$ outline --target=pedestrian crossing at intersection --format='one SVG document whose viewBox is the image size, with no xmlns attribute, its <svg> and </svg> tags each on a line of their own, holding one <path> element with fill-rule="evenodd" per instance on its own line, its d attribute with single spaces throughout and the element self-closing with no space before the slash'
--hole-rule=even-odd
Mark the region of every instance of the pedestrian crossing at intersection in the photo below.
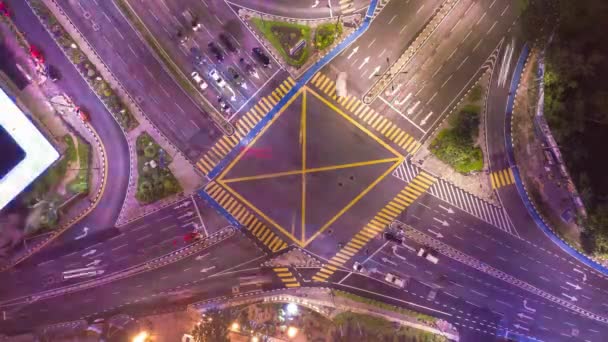
<svg viewBox="0 0 608 342">
<path fill-rule="evenodd" d="M 371 219 L 363 229 L 353 236 L 353 238 L 316 273 L 312 278 L 313 280 L 323 282 L 327 280 L 337 269 L 343 265 L 372 239 L 381 232 L 405 210 L 410 205 L 436 181 L 436 178 L 425 172 L 422 171 L 407 184 L 404 188 Z"/>
<path fill-rule="evenodd" d="M 336 93 L 336 84 L 331 78 L 320 72 L 313 76 L 310 82 L 313 85 L 319 90 L 327 95 L 345 109 L 346 112 L 352 114 L 364 123 L 368 125 L 387 139 L 410 154 L 415 154 L 422 145 L 412 136 L 407 133 L 388 119 L 360 101 L 357 97 L 350 95 L 343 97 L 338 97 Z"/>
<path fill-rule="evenodd" d="M 284 283 L 286 287 L 290 288 L 295 287 L 300 287 L 300 284 L 297 279 L 289 269 L 284 267 L 282 268 L 273 268 L 273 270 L 280 280 Z"/>
<path fill-rule="evenodd" d="M 289 77 L 267 96 L 260 98 L 258 102 L 249 109 L 235 124 L 235 133 L 231 136 L 222 136 L 211 149 L 206 152 L 203 156 L 196 164 L 199 169 L 206 175 L 249 133 L 295 84 L 295 80 Z"/>
<path fill-rule="evenodd" d="M 480 198 L 466 191 L 443 179 L 439 179 L 427 190 L 430 194 L 470 214 L 496 227 L 514 235 L 519 236 L 504 209 Z M 393 176 L 409 183 L 422 169 L 406 160 L 394 170 Z"/>
<path fill-rule="evenodd" d="M 204 188 L 208 195 L 212 198 L 227 211 L 242 225 L 264 245 L 273 252 L 276 252 L 287 247 L 287 244 L 278 236 L 273 232 L 261 221 L 254 215 L 250 213 L 248 209 L 238 201 L 219 185 L 215 182 L 211 182 Z"/>
<path fill-rule="evenodd" d="M 497 189 L 508 185 L 514 184 L 515 181 L 514 178 L 512 170 L 509 168 L 493 172 L 490 174 L 491 184 L 493 189 Z"/>
</svg>

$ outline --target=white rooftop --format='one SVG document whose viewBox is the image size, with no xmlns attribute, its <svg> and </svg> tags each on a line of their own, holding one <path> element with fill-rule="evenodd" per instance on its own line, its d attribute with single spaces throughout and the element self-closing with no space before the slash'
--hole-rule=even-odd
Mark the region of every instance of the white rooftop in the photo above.
<svg viewBox="0 0 608 342">
<path fill-rule="evenodd" d="M 4 178 L 0 179 L 0 209 L 4 208 L 8 203 L 20 193 L 59 158 L 59 154 L 55 149 L 17 106 L 9 96 L 0 87 L 0 124 L 12 137 L 25 153 L 25 158 L 12 169 Z M 2 148 L 0 145 L 0 152 Z"/>
</svg>

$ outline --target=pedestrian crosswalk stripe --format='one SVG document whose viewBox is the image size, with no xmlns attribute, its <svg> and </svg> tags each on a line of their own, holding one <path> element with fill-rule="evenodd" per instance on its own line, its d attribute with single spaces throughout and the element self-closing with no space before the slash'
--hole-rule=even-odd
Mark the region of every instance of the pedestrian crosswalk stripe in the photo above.
<svg viewBox="0 0 608 342">
<path fill-rule="evenodd" d="M 267 98 L 271 105 L 274 106 L 279 102 L 275 100 L 272 96 L 268 96 Z"/>
<path fill-rule="evenodd" d="M 386 132 L 385 136 L 390 140 L 392 140 L 392 137 L 398 133 L 399 132 L 399 128 L 395 125 L 394 125 Z"/>
<path fill-rule="evenodd" d="M 325 88 L 325 93 L 330 96 L 335 96 L 335 92 L 336 84 L 333 82 L 332 81 L 326 89 Z"/>
<path fill-rule="evenodd" d="M 325 78 L 321 84 L 319 85 L 319 89 L 323 89 L 330 81 L 330 79 L 329 78 Z"/>
<path fill-rule="evenodd" d="M 314 82 L 313 80 L 314 85 L 318 87 L 320 84 L 321 83 L 325 80 L 326 76 L 322 74 L 319 74 L 319 76 Z"/>
<path fill-rule="evenodd" d="M 392 127 L 394 127 L 394 125 L 390 122 L 388 122 L 380 132 L 382 135 L 386 135 L 387 130 Z"/>
<path fill-rule="evenodd" d="M 285 84 L 280 84 L 279 86 L 281 89 L 282 90 L 287 94 L 289 92 L 289 88 L 284 85 Z"/>
<path fill-rule="evenodd" d="M 261 103 L 262 101 L 266 106 L 268 108 L 265 113 L 266 113 L 270 111 L 271 108 L 272 110 L 272 105 L 270 104 L 266 98 L 262 98 L 262 99 Z"/>
<path fill-rule="evenodd" d="M 355 96 L 353 96 L 346 105 L 345 107 L 347 111 L 350 111 L 351 110 L 351 106 L 354 104 L 357 99 Z"/>
<path fill-rule="evenodd" d="M 388 120 L 386 118 L 382 118 L 382 120 L 380 124 L 380 125 L 377 126 L 377 130 L 380 131 L 382 130 L 384 126 L 388 123 Z"/>
<path fill-rule="evenodd" d="M 490 175 L 491 185 L 493 189 L 497 189 L 509 185 L 514 184 L 515 181 L 512 170 L 509 168 L 493 172 Z"/>
<path fill-rule="evenodd" d="M 313 84 L 316 80 L 321 74 L 320 72 L 317 72 L 313 77 L 311 80 L 311 81 Z"/>
</svg>

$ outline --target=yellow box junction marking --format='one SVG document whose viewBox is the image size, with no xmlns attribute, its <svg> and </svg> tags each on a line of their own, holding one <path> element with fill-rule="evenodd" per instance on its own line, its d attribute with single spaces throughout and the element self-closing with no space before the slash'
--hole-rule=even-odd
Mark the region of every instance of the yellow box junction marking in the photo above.
<svg viewBox="0 0 608 342">
<path fill-rule="evenodd" d="M 285 286 L 289 288 L 294 287 L 300 287 L 300 283 L 298 282 L 296 278 L 291 271 L 290 272 L 288 268 L 272 268 L 275 273 L 279 278 L 285 285 Z"/>
<path fill-rule="evenodd" d="M 205 188 L 206 193 L 215 200 L 237 220 L 242 225 L 264 245 L 269 248 L 273 253 L 287 247 L 287 243 L 286 243 L 274 233 L 261 221 L 254 215 L 249 212 L 246 208 L 237 201 L 226 191 L 219 185 L 214 182 L 210 182 Z"/>
<path fill-rule="evenodd" d="M 513 184 L 515 182 L 512 170 L 509 168 L 493 172 L 490 174 L 491 182 L 492 189 L 496 189 L 509 185 Z"/>
<path fill-rule="evenodd" d="M 199 169 L 206 175 L 241 141 L 270 110 L 286 93 L 282 89 L 290 90 L 295 84 L 293 78 L 289 77 L 267 96 L 260 98 L 256 104 L 250 107 L 250 110 L 243 115 L 235 124 L 235 134 L 232 136 L 222 136 L 209 151 L 204 154 L 202 158 L 198 160 L 196 164 Z"/>
<path fill-rule="evenodd" d="M 334 273 L 336 269 L 345 263 L 368 242 L 381 232 L 424 192 L 436 181 L 436 178 L 425 172 L 422 171 L 409 183 L 369 221 L 363 229 L 353 236 L 349 242 L 328 261 L 312 278 L 314 280 L 324 282 Z"/>
<path fill-rule="evenodd" d="M 276 173 L 226 179 L 225 176 L 243 156 L 247 151 L 272 125 L 298 96 L 294 96 L 261 131 L 250 143 L 250 144 L 239 153 L 223 171 L 217 180 L 221 185 L 235 197 L 248 206 L 256 213 L 267 222 L 272 225 L 303 248 L 311 242 L 364 196 L 383 179 L 389 174 L 403 161 L 404 157 L 393 148 L 349 116 L 345 114 L 333 104 L 311 89 L 305 86 L 300 89 L 303 95 L 302 108 L 304 117 L 306 106 L 306 95 L 309 93 L 314 96 L 345 119 L 368 135 L 375 141 L 392 153 L 396 157 L 348 164 L 334 165 L 325 167 L 304 169 L 281 172 Z M 387 168 L 387 170 L 375 180 L 309 238 L 305 240 L 305 224 L 302 225 L 302 238 L 298 238 L 291 232 L 280 225 L 275 221 L 242 196 L 230 186 L 230 183 L 252 180 L 273 178 L 290 175 L 304 175 L 310 173 L 319 172 L 377 164 L 393 162 L 392 166 Z M 305 180 L 302 184 L 305 191 Z M 302 206 L 305 210 L 305 201 Z M 302 144 L 304 151 L 306 145 Z M 306 124 L 305 120 L 300 123 Z M 301 217 L 306 217 L 303 213 Z M 317 81 L 322 80 L 320 77 Z M 303 158 L 306 157 L 304 152 Z"/>
<path fill-rule="evenodd" d="M 399 127 L 366 105 L 356 97 L 349 95 L 342 98 L 337 98 L 337 103 L 341 105 L 346 111 L 352 114 L 368 125 L 409 154 L 415 154 L 421 146 L 421 143 L 417 141 Z M 336 101 L 335 86 L 335 82 L 323 74 L 319 72 L 313 76 L 311 83 L 318 89 Z"/>
</svg>

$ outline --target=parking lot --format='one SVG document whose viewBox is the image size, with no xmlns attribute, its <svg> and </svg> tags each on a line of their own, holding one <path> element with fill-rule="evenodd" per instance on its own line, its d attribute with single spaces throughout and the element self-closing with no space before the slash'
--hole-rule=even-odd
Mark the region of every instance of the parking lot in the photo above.
<svg viewBox="0 0 608 342">
<path fill-rule="evenodd" d="M 154 0 L 150 1 L 134 0 L 129 2 L 133 8 L 172 58 L 215 108 L 231 119 L 247 102 L 261 88 L 278 72 L 279 67 L 240 20 L 235 11 L 223 1 L 167 0 Z"/>
</svg>

